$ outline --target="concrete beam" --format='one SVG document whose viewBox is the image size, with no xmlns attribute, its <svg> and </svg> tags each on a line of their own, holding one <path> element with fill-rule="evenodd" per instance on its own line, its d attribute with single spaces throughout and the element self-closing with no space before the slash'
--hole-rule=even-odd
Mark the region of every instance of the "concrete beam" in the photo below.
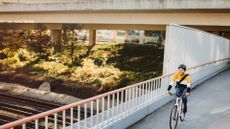
<svg viewBox="0 0 230 129">
<path fill-rule="evenodd" d="M 3 23 L 67 23 L 96 24 L 126 24 L 137 25 L 135 24 L 144 25 L 166 25 L 172 23 L 174 23 L 182 25 L 197 25 L 204 26 L 202 25 L 211 26 L 230 26 L 230 13 L 224 12 L 226 13 L 185 13 L 130 13 L 90 13 L 62 12 L 58 12 L 54 13 L 46 12 L 39 13 L 36 12 L 32 13 L 0 13 L 0 22 Z"/>
<path fill-rule="evenodd" d="M 226 32 L 230 32 L 230 26 L 189 26 L 191 27 L 199 29 L 206 31 L 213 31 Z"/>
<path fill-rule="evenodd" d="M 17 30 L 21 30 L 25 29 L 26 30 L 33 29 L 37 29 L 39 24 L 38 23 L 0 23 L 0 29 L 3 30 L 11 30 L 9 29 Z M 46 29 L 54 30 L 58 30 L 62 29 L 62 24 L 56 24 L 48 23 L 50 24 L 45 23 L 43 23 L 39 25 L 41 25 Z"/>
<path fill-rule="evenodd" d="M 146 25 L 134 24 L 136 25 L 128 24 L 81 24 L 82 26 L 81 30 L 82 29 L 91 30 L 105 30 L 103 29 L 112 30 L 164 30 L 166 29 L 166 25 Z M 1 23 L 0 26 L 0 30 L 8 30 L 12 29 L 17 30 L 23 30 L 36 29 L 38 24 L 36 23 Z M 199 29 L 210 32 L 216 31 L 221 32 L 225 32 L 230 33 L 230 26 L 193 26 L 189 25 L 189 27 L 191 27 Z M 42 23 L 42 27 L 43 25 L 46 29 L 55 30 L 61 30 L 62 28 L 62 23 Z"/>
<path fill-rule="evenodd" d="M 165 30 L 166 28 L 166 26 L 164 25 L 139 25 L 121 24 L 81 24 L 81 29 L 92 30 L 90 29 L 95 30 L 105 29 L 110 30 Z M 36 29 L 38 25 L 37 23 L 0 23 L 0 30 L 8 30 L 12 29 L 16 30 L 29 29 Z M 62 23 L 42 23 L 41 25 L 45 27 L 46 29 L 55 30 L 61 30 L 62 28 Z"/>
<path fill-rule="evenodd" d="M 83 24 L 82 28 L 84 29 L 88 29 L 101 30 L 99 29 L 104 30 L 104 29 L 111 30 L 166 30 L 166 25 L 145 25 L 141 24 L 143 25 L 139 24 Z"/>
<path fill-rule="evenodd" d="M 102 0 L 61 0 L 58 2 L 53 1 L 55 0 L 19 0 L 21 1 L 11 0 L 9 3 L 9 0 L 1 0 L 2 5 L 0 5 L 0 12 L 22 12 L 29 11 L 27 12 L 35 11 L 33 12 L 42 11 L 97 11 L 99 10 L 104 11 L 108 10 L 111 11 L 124 10 L 122 11 L 139 10 L 145 11 L 148 10 L 186 10 L 190 9 L 191 10 L 198 9 L 202 10 L 207 9 L 214 9 L 216 10 L 223 9 L 225 10 L 230 8 L 230 4 L 228 0 Z"/>
</svg>

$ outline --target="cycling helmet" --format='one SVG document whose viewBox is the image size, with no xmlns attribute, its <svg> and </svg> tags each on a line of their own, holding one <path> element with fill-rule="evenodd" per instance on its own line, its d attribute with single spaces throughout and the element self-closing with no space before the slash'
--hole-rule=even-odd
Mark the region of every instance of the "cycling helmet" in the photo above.
<svg viewBox="0 0 230 129">
<path fill-rule="evenodd" d="M 178 69 L 181 68 L 185 70 L 186 71 L 187 66 L 184 64 L 180 64 L 178 67 Z"/>
</svg>

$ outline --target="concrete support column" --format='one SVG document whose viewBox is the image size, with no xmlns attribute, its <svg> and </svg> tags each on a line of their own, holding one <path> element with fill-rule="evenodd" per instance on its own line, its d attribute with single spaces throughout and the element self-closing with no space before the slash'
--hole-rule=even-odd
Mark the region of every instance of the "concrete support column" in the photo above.
<svg viewBox="0 0 230 129">
<path fill-rule="evenodd" d="M 113 37 L 112 41 L 115 42 L 117 41 L 117 32 L 119 31 L 115 30 L 113 32 Z"/>
<path fill-rule="evenodd" d="M 96 41 L 96 30 L 89 30 L 89 46 L 91 46 L 95 45 Z"/>
<path fill-rule="evenodd" d="M 62 30 L 51 30 L 51 42 L 55 44 L 53 45 L 57 46 L 55 48 L 56 50 L 55 51 L 59 52 L 61 49 L 61 40 Z"/>
<path fill-rule="evenodd" d="M 140 34 L 139 41 L 140 44 L 144 44 L 144 30 L 140 30 L 139 33 Z"/>
<path fill-rule="evenodd" d="M 124 42 L 126 42 L 126 40 L 128 40 L 129 35 L 128 31 L 125 31 L 125 38 Z"/>
<path fill-rule="evenodd" d="M 61 38 L 62 30 L 51 30 L 51 42 L 56 43 L 60 43 L 61 42 Z"/>
</svg>

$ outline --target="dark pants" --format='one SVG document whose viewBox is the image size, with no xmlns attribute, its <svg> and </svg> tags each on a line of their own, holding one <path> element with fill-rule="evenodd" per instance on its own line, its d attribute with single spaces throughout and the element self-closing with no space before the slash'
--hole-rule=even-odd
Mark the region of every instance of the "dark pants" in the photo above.
<svg viewBox="0 0 230 129">
<path fill-rule="evenodd" d="M 187 91 L 187 88 L 182 88 L 184 89 L 180 88 L 176 88 L 176 95 L 177 95 L 181 96 L 182 94 L 182 100 L 184 104 L 184 112 L 187 112 L 187 96 L 185 95 Z"/>
</svg>

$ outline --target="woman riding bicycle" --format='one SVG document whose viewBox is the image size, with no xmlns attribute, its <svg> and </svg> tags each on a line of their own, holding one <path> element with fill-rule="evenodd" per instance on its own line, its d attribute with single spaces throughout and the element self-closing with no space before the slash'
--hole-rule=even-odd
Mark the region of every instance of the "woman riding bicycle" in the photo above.
<svg viewBox="0 0 230 129">
<path fill-rule="evenodd" d="M 186 65 L 182 64 L 181 63 L 178 67 L 178 73 L 174 74 L 169 86 L 168 87 L 168 91 L 167 89 L 168 94 L 172 93 L 170 91 L 172 87 L 174 84 L 175 82 L 176 84 L 176 95 L 177 95 L 181 96 L 182 94 L 182 99 L 184 104 L 184 108 L 183 112 L 186 113 L 187 111 L 187 98 L 190 94 L 190 90 L 191 90 L 190 86 L 191 82 L 189 74 L 187 74 L 185 73 L 186 69 Z"/>
</svg>

